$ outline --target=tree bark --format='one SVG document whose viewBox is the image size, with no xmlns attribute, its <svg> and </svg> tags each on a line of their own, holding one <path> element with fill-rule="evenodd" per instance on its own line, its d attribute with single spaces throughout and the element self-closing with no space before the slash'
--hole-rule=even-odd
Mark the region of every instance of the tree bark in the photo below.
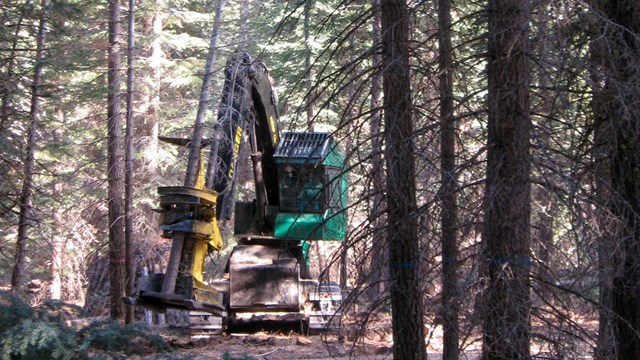
<svg viewBox="0 0 640 360">
<path fill-rule="evenodd" d="M 312 68 L 311 63 L 312 51 L 310 29 L 310 25 L 311 11 L 313 0 L 306 0 L 304 3 L 304 16 L 303 27 L 305 50 L 305 69 L 304 78 L 306 90 L 305 99 L 305 108 L 307 119 L 307 127 L 308 131 L 313 131 L 314 112 L 313 103 L 313 97 L 312 93 L 313 91 Z"/>
<path fill-rule="evenodd" d="M 133 107 L 134 89 L 134 38 L 135 0 L 129 0 L 128 28 L 127 47 L 127 78 L 126 123 L 125 146 L 125 247 L 126 283 L 125 290 L 127 295 L 133 294 L 134 290 L 135 271 L 134 254 L 133 219 L 133 148 L 132 144 L 133 130 L 133 115 L 134 111 Z M 134 307 L 131 305 L 126 305 L 125 312 L 125 323 L 129 324 L 134 321 Z"/>
<path fill-rule="evenodd" d="M 242 0 L 240 7 L 240 16 L 238 22 L 238 50 L 244 51 L 247 49 L 249 36 L 249 0 Z"/>
<path fill-rule="evenodd" d="M 483 359 L 530 359 L 529 341 L 530 335 L 529 314 L 531 306 L 529 288 L 530 254 L 530 170 L 531 162 L 529 149 L 531 124 L 529 96 L 530 72 L 527 58 L 529 54 L 528 41 L 529 6 L 527 0 L 490 0 L 488 10 L 489 31 L 488 54 L 488 107 L 489 111 L 487 165 L 484 207 L 485 211 L 484 228 L 482 236 L 487 284 L 484 295 Z"/>
<path fill-rule="evenodd" d="M 15 259 L 12 275 L 11 286 L 14 291 L 19 291 L 22 285 L 26 263 L 26 246 L 29 224 L 32 219 L 32 203 L 33 181 L 35 159 L 36 135 L 38 127 L 41 97 L 40 92 L 42 70 L 44 63 L 44 51 L 46 30 L 47 0 L 42 0 L 40 14 L 37 37 L 36 54 L 36 61 L 32 86 L 32 93 L 30 110 L 29 115 L 29 125 L 27 137 L 26 154 L 23 173 L 24 175 L 20 199 L 20 207 Z"/>
<path fill-rule="evenodd" d="M 591 77 L 593 92 L 591 107 L 593 115 L 594 141 L 591 151 L 594 163 L 595 195 L 599 209 L 597 215 L 598 234 L 597 243 L 598 248 L 599 304 L 599 321 L 597 346 L 593 357 L 598 360 L 616 359 L 614 327 L 613 328 L 614 318 L 612 311 L 612 295 L 613 277 L 615 273 L 616 252 L 610 250 L 615 248 L 615 240 L 617 232 L 615 219 L 610 215 L 611 203 L 611 162 L 609 157 L 611 153 L 612 122 L 607 115 L 607 104 L 605 88 L 606 80 L 606 41 L 605 37 L 597 35 L 590 45 Z M 600 35 L 601 29 L 596 25 L 592 33 Z"/>
<path fill-rule="evenodd" d="M 441 149 L 441 185 L 439 194 L 441 199 L 442 257 L 442 308 L 441 312 L 443 328 L 443 360 L 457 360 L 459 355 L 458 346 L 459 329 L 458 320 L 459 307 L 457 298 L 458 288 L 457 263 L 458 259 L 457 238 L 457 202 L 456 198 L 457 186 L 457 178 L 455 170 L 455 129 L 453 83 L 453 53 L 451 35 L 451 0 L 439 0 L 438 5 L 439 33 L 439 79 L 441 131 L 440 135 Z"/>
<path fill-rule="evenodd" d="M 125 244 L 124 227 L 123 180 L 121 148 L 122 144 L 122 117 L 120 103 L 120 94 L 121 78 L 120 74 L 121 58 L 120 51 L 121 47 L 120 40 L 121 25 L 120 6 L 120 0 L 109 0 L 109 24 L 108 29 L 109 33 L 108 68 L 108 109 L 107 113 L 108 139 L 108 204 L 109 238 L 110 312 L 111 318 L 121 320 L 124 315 L 124 305 L 121 299 L 125 293 Z"/>
<path fill-rule="evenodd" d="M 386 145 L 385 156 L 387 167 L 387 199 L 389 255 L 393 336 L 393 359 L 426 359 L 419 268 L 420 261 L 417 230 L 417 214 L 415 178 L 412 107 L 410 81 L 409 48 L 409 16 L 407 4 L 402 0 L 382 0 L 381 5 L 381 16 L 385 137 Z"/>
<path fill-rule="evenodd" d="M 160 112 L 160 101 L 161 81 L 163 74 L 163 68 L 162 64 L 165 59 L 164 53 L 162 47 L 162 39 L 164 14 L 160 12 L 154 12 L 151 22 L 150 30 L 151 32 L 150 36 L 153 40 L 151 44 L 151 50 L 150 67 L 151 73 L 149 81 L 153 85 L 150 96 L 149 106 L 145 117 L 147 122 L 148 138 L 146 153 L 150 154 L 149 161 L 149 179 L 153 179 L 157 175 L 158 169 L 158 163 L 157 159 L 158 149 L 159 124 Z M 161 8 L 165 5 L 164 0 L 153 0 L 153 7 Z"/>
<path fill-rule="evenodd" d="M 385 178 L 381 128 L 382 118 L 381 112 L 382 96 L 382 82 L 381 34 L 381 25 L 380 0 L 372 0 L 374 13 L 372 28 L 373 47 L 373 63 L 374 73 L 372 77 L 371 100 L 371 111 L 370 130 L 372 153 L 372 183 L 373 201 L 369 215 L 372 220 L 372 254 L 371 259 L 368 297 L 371 303 L 377 303 L 384 292 L 389 276 L 388 265 L 388 244 L 384 228 L 386 203 L 385 198 Z"/>
<path fill-rule="evenodd" d="M 613 312 L 613 331 L 615 338 L 613 343 L 617 359 L 640 359 L 640 141 L 640 41 L 640 3 L 634 0 L 600 1 L 595 8 L 604 12 L 597 17 L 603 20 L 602 27 L 603 32 L 594 36 L 606 39 L 606 51 L 599 55 L 606 55 L 604 62 L 604 70 L 606 74 L 604 89 L 605 112 L 607 117 L 607 123 L 611 126 L 609 147 L 611 166 L 611 210 L 618 224 L 618 230 L 615 234 L 615 244 L 616 254 L 612 277 L 611 303 Z"/>
</svg>

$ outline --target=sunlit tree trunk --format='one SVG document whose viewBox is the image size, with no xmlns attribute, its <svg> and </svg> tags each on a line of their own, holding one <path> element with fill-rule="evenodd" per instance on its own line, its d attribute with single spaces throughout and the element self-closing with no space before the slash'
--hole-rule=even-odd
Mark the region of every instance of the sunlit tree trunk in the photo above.
<svg viewBox="0 0 640 360">
<path fill-rule="evenodd" d="M 125 293 L 125 244 L 124 227 L 123 178 L 121 148 L 122 144 L 122 118 L 120 102 L 120 88 L 121 78 L 120 74 L 121 58 L 120 52 L 121 46 L 120 41 L 121 21 L 119 0 L 109 0 L 109 20 L 108 83 L 108 109 L 107 113 L 108 139 L 108 204 L 109 238 L 110 315 L 112 319 L 122 319 L 124 315 L 124 305 L 121 299 Z"/>
<path fill-rule="evenodd" d="M 312 50 L 312 40 L 310 32 L 311 8 L 312 10 L 313 0 L 306 0 L 304 3 L 304 18 L 303 27 L 305 50 L 305 67 L 304 72 L 305 89 L 306 93 L 305 98 L 305 106 L 307 121 L 307 127 L 308 131 L 313 131 L 314 112 L 313 103 L 313 91 L 312 68 L 311 64 Z"/>
<path fill-rule="evenodd" d="M 134 92 L 134 30 L 135 0 L 129 0 L 128 28 L 127 47 L 127 76 L 126 123 L 125 146 L 125 231 L 126 283 L 125 290 L 127 296 L 133 293 L 134 289 L 135 266 L 134 259 L 133 205 L 133 147 L 132 143 L 133 131 L 133 120 L 134 110 L 133 106 Z M 126 304 L 125 323 L 129 324 L 134 321 L 134 307 Z"/>
<path fill-rule="evenodd" d="M 485 186 L 485 217 L 482 238 L 487 286 L 484 294 L 483 359 L 530 359 L 529 341 L 530 335 L 529 315 L 531 307 L 529 281 L 530 261 L 530 133 L 531 127 L 529 97 L 530 75 L 528 60 L 529 52 L 528 39 L 529 5 L 527 0 L 490 0 L 488 8 L 489 40 L 488 45 L 488 113 L 487 172 Z"/>
<path fill-rule="evenodd" d="M 51 281 L 49 287 L 50 298 L 54 300 L 60 300 L 62 295 L 62 278 L 64 241 L 58 232 L 54 232 L 51 240 L 51 258 L 50 263 Z M 61 225 L 64 224 L 64 212 L 61 206 L 56 206 L 52 213 L 52 217 L 55 224 Z M 58 182 L 52 186 L 52 198 L 61 203 L 62 203 L 62 197 L 60 193 L 63 184 Z"/>
<path fill-rule="evenodd" d="M 49 269 L 51 274 L 51 279 L 49 287 L 49 292 L 51 300 L 61 300 L 63 286 L 62 282 L 65 257 L 64 248 L 65 250 L 64 225 L 68 223 L 65 220 L 65 210 L 62 204 L 64 204 L 64 195 L 62 192 L 66 185 L 65 181 L 55 181 L 51 187 L 51 195 L 57 205 L 52 210 L 52 216 L 53 223 L 59 228 L 51 232 L 53 233 L 50 240 L 51 246 L 51 256 Z M 61 121 L 64 115 L 61 109 L 56 107 L 55 114 L 56 121 Z M 58 143 L 61 141 L 56 131 L 52 132 L 53 142 Z M 67 288 L 71 287 L 67 283 Z"/>
<path fill-rule="evenodd" d="M 424 336 L 422 298 L 419 273 L 420 258 L 417 229 L 417 207 L 416 200 L 414 138 L 410 81 L 409 51 L 409 16 L 407 4 L 402 0 L 381 0 L 381 17 L 383 76 L 385 143 L 385 156 L 387 167 L 387 233 L 389 245 L 390 288 L 393 334 L 393 359 L 420 360 L 426 359 L 426 350 Z"/>
<path fill-rule="evenodd" d="M 249 35 L 249 0 L 243 0 L 240 4 L 240 16 L 238 22 L 238 49 L 243 51 L 247 50 Z"/>
<path fill-rule="evenodd" d="M 388 245 L 385 230 L 385 178 L 382 142 L 382 114 L 381 110 L 382 98 L 382 77 L 381 40 L 381 27 L 380 0 L 372 0 L 374 12 L 372 27 L 372 33 L 374 54 L 372 58 L 375 71 L 372 76 L 370 132 L 372 144 L 372 183 L 373 201 L 370 212 L 372 220 L 372 254 L 371 259 L 368 297 L 372 303 L 378 302 L 385 291 L 385 285 L 388 278 Z"/>
<path fill-rule="evenodd" d="M 149 177 L 151 178 L 155 177 L 157 170 L 158 138 L 159 134 L 160 101 L 161 81 L 163 73 L 163 66 L 162 64 L 165 60 L 164 53 L 162 47 L 162 34 L 163 30 L 164 14 L 160 12 L 156 12 L 152 18 L 150 30 L 153 41 L 151 45 L 151 54 L 150 63 L 151 77 L 150 82 L 153 86 L 151 91 L 149 105 L 145 117 L 148 139 L 146 149 L 148 159 Z M 163 0 L 154 0 L 154 6 L 161 8 L 165 5 Z"/>
<path fill-rule="evenodd" d="M 37 36 L 36 61 L 32 86 L 32 92 L 27 139 L 26 154 L 24 163 L 23 180 L 22 188 L 20 198 L 20 207 L 18 229 L 16 244 L 15 260 L 12 275 L 11 284 L 14 291 L 20 290 L 23 280 L 26 264 L 26 246 L 29 224 L 32 219 L 32 199 L 34 167 L 35 163 L 36 133 L 38 128 L 41 96 L 40 91 L 42 80 L 42 70 L 44 62 L 47 7 L 48 0 L 41 0 L 40 16 Z"/>
</svg>

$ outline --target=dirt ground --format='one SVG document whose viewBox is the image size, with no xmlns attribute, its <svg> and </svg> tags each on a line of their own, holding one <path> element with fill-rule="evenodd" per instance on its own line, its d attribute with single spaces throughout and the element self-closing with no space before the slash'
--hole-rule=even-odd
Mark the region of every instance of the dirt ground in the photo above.
<svg viewBox="0 0 640 360">
<path fill-rule="evenodd" d="M 164 331 L 163 335 L 174 348 L 171 352 L 151 354 L 141 358 L 146 360 L 157 359 L 210 359 L 233 360 L 294 360 L 363 359 L 370 360 L 393 359 L 391 352 L 392 341 L 390 332 L 384 330 L 387 326 L 377 326 L 367 330 L 365 336 L 355 344 L 351 338 L 351 334 L 326 334 L 306 336 L 295 332 L 284 333 L 274 332 L 241 333 L 229 335 L 215 335 L 208 339 L 192 341 L 187 334 L 174 331 Z M 436 328 L 429 341 L 429 359 L 441 359 L 440 332 Z M 479 352 L 471 351 L 463 356 L 462 359 L 478 359 Z"/>
<path fill-rule="evenodd" d="M 165 354 L 155 354 L 144 359 L 213 359 L 238 360 L 243 359 L 259 360 L 328 359 L 347 359 L 351 358 L 366 359 L 391 359 L 390 352 L 390 347 L 367 344 L 359 344 L 354 348 L 352 343 L 338 341 L 337 337 L 332 335 L 326 336 L 315 335 L 309 336 L 304 336 L 297 334 L 279 334 L 257 333 L 255 334 L 239 334 L 215 336 L 210 339 L 196 342 L 184 342 L 184 340 L 175 339 L 170 340 L 175 350 Z"/>
</svg>

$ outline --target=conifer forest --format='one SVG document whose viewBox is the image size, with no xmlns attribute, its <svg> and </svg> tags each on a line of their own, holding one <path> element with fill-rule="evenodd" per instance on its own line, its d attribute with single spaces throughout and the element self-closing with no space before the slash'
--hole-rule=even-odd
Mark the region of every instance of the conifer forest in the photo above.
<svg viewBox="0 0 640 360">
<path fill-rule="evenodd" d="M 640 2 L 636 0 L 234 0 L 1 0 L 0 20 L 0 358 L 9 359 L 149 358 L 274 359 L 322 358 L 357 359 L 640 359 Z M 233 306 L 258 290 L 233 278 L 238 256 L 257 237 L 262 250 L 278 242 L 293 257 L 273 260 L 275 275 L 294 268 L 295 300 L 309 296 L 296 312 L 316 311 L 307 289 L 322 289 L 339 295 L 329 329 L 318 334 L 299 330 L 292 345 L 302 349 L 309 343 L 322 344 L 328 355 L 304 358 L 302 350 L 279 351 L 272 337 L 242 342 L 241 351 L 232 352 L 231 318 L 241 312 Z M 287 193 L 296 187 L 292 175 L 321 184 L 312 190 L 327 204 L 321 214 L 308 197 L 287 224 L 292 228 L 302 219 L 321 219 L 318 227 L 327 230 L 342 220 L 341 234 L 327 241 L 312 229 L 297 237 L 277 229 Z M 179 354 L 167 331 L 190 327 L 185 305 L 222 316 L 222 330 L 189 355 Z M 266 151 L 260 145 L 310 132 L 331 141 L 316 166 L 285 163 L 285 150 Z M 159 315 L 159 307 L 143 307 L 141 283 L 163 273 L 155 298 L 177 304 L 183 274 L 188 276 L 193 297 Z M 251 64 L 247 78 L 269 89 L 268 97 L 257 87 L 243 98 L 230 95 L 237 79 L 229 70 L 236 60 Z M 171 191 L 185 191 L 201 200 L 189 213 Z M 275 108 L 267 123 L 260 120 L 259 95 Z M 195 218 L 193 234 L 169 223 Z M 230 177 L 222 192 L 214 170 L 221 167 Z M 220 130 L 243 118 L 237 133 Z M 227 304 L 214 309 L 200 304 L 217 299 Z M 241 238 L 251 226 L 270 228 Z M 243 210 L 267 222 L 245 220 Z M 216 288 L 220 298 L 201 295 Z M 204 257 L 202 268 L 190 259 Z"/>
</svg>

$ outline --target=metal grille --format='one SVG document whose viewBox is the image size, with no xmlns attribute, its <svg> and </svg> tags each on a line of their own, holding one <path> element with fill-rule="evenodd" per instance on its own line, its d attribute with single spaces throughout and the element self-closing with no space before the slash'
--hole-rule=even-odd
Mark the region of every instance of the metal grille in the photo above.
<svg viewBox="0 0 640 360">
<path fill-rule="evenodd" d="M 289 132 L 285 133 L 275 153 L 274 157 L 279 158 L 294 158 L 317 159 L 323 159 L 329 150 L 329 140 L 332 134 L 328 133 L 306 133 Z"/>
</svg>

